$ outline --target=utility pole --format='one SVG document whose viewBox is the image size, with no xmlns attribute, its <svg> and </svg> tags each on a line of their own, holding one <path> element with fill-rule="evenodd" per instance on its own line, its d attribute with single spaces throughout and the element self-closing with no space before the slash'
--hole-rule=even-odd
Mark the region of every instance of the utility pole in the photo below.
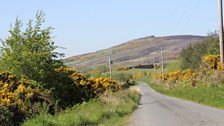
<svg viewBox="0 0 224 126">
<path fill-rule="evenodd" d="M 156 57 L 154 57 L 154 65 L 153 63 L 154 67 L 155 72 L 156 70 Z"/>
<path fill-rule="evenodd" d="M 163 48 L 161 46 L 161 56 L 162 68 L 162 75 L 164 72 L 164 61 Z"/>
<path fill-rule="evenodd" d="M 219 0 L 219 34 L 220 48 L 220 62 L 222 66 L 224 63 L 224 49 L 223 51 L 224 47 L 224 43 L 223 39 L 224 41 L 223 36 L 223 13 L 222 0 Z"/>
<path fill-rule="evenodd" d="M 109 65 L 110 77 L 111 79 L 112 77 L 112 73 L 111 60 L 111 56 L 108 56 Z"/>
</svg>

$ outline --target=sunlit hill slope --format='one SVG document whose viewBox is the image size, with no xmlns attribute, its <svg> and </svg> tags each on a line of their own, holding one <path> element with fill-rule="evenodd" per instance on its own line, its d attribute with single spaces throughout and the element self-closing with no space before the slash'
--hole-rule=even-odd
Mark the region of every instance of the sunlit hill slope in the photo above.
<svg viewBox="0 0 224 126">
<path fill-rule="evenodd" d="M 189 44 L 202 41 L 202 40 L 206 38 L 204 36 L 186 35 L 178 35 L 174 36 L 170 36 L 160 37 L 150 36 L 142 38 L 131 40 L 122 44 L 109 48 L 86 54 L 74 56 L 65 59 L 66 64 L 67 64 L 72 67 L 87 66 L 96 66 L 108 63 L 108 57 L 110 54 L 113 61 L 113 64 L 118 65 L 123 65 L 127 66 L 141 64 L 152 64 L 154 61 L 154 57 L 159 63 L 160 57 L 160 48 L 163 48 L 164 55 L 165 61 L 172 61 L 176 59 L 181 50 Z"/>
</svg>

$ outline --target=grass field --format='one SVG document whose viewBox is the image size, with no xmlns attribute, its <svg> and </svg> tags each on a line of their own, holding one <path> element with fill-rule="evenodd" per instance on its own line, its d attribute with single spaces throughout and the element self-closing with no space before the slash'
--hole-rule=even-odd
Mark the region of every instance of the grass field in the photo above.
<svg viewBox="0 0 224 126">
<path fill-rule="evenodd" d="M 112 126 L 124 126 L 128 124 L 130 114 L 131 114 L 138 105 L 140 97 L 139 93 L 134 91 L 124 90 L 126 91 L 122 91 L 105 96 L 101 96 L 99 99 L 95 99 L 89 102 L 83 103 L 72 108 L 67 109 L 53 116 L 52 115 L 42 114 L 30 120 L 26 121 L 23 125 L 24 126 L 70 126 L 91 125 Z"/>
</svg>

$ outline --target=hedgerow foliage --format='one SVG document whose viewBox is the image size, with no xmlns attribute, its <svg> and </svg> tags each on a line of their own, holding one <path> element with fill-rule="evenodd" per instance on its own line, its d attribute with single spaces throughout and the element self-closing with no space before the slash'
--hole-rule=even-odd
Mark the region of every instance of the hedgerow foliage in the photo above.
<svg viewBox="0 0 224 126">
<path fill-rule="evenodd" d="M 97 78 L 93 78 L 87 79 L 85 76 L 78 72 L 69 68 L 65 67 L 61 68 L 56 70 L 60 73 L 57 76 L 57 80 L 58 84 L 60 80 L 60 84 L 56 85 L 53 90 L 53 94 L 56 94 L 56 99 L 60 99 L 59 103 L 61 103 L 62 107 L 67 107 L 65 106 L 73 105 L 76 103 L 82 102 L 83 100 L 87 100 L 91 98 L 94 98 L 108 91 L 117 91 L 121 89 L 122 89 L 122 84 L 121 84 L 118 82 L 109 78 L 102 78 L 104 77 Z"/>
<path fill-rule="evenodd" d="M 219 41 L 217 33 L 213 33 L 209 35 L 208 35 L 206 39 L 201 42 L 194 44 L 190 44 L 190 45 L 181 51 L 179 58 L 180 56 L 181 67 L 182 69 L 186 69 L 191 68 L 189 69 L 194 69 L 199 67 L 201 63 L 201 59 L 204 55 L 211 54 L 219 54 Z"/>
<path fill-rule="evenodd" d="M 224 69 L 224 65 L 221 65 L 220 62 L 220 55 L 213 55 L 209 54 L 211 55 L 206 55 L 202 57 L 200 66 L 198 69 L 192 70 L 193 69 L 181 70 L 172 72 L 160 73 L 154 73 L 152 76 L 153 80 L 157 83 L 158 80 L 164 83 L 169 87 L 182 86 L 197 86 L 199 83 L 199 85 L 210 86 L 216 84 L 219 86 L 223 85 L 224 81 L 224 73 L 223 75 Z"/>
<path fill-rule="evenodd" d="M 9 126 L 14 125 L 19 125 L 24 119 L 29 118 L 36 114 L 39 114 L 41 110 L 40 107 L 44 104 L 53 105 L 53 101 L 52 97 L 48 91 L 41 89 L 36 87 L 36 82 L 27 80 L 20 80 L 14 75 L 8 72 L 6 72 L 0 71 L 0 125 L 6 126 L 9 125 Z"/>
<path fill-rule="evenodd" d="M 82 102 L 84 100 L 89 100 L 87 99 L 98 97 L 107 92 L 115 92 L 123 89 L 123 86 L 118 82 L 109 78 L 96 78 L 86 79 L 83 75 L 76 71 L 72 70 L 68 68 L 61 68 L 56 70 L 59 74 L 58 79 L 62 79 L 63 83 L 61 82 L 62 85 L 58 85 L 50 90 L 43 89 L 37 87 L 38 83 L 34 81 L 21 79 L 20 80 L 14 75 L 10 73 L 6 72 L 0 71 L 0 125 L 19 125 L 23 120 L 34 116 L 40 113 L 44 104 L 50 109 L 55 105 L 55 101 L 60 99 L 58 108 L 59 107 L 65 108 L 76 103 Z"/>
</svg>

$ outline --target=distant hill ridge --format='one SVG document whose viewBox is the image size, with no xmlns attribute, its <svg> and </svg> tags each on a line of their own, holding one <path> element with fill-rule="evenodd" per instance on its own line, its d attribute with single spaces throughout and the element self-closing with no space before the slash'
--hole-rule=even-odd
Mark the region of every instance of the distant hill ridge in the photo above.
<svg viewBox="0 0 224 126">
<path fill-rule="evenodd" d="M 149 64 L 153 63 L 154 56 L 157 60 L 159 60 L 160 54 L 160 48 L 164 48 L 164 56 L 166 61 L 170 61 L 175 60 L 178 56 L 181 50 L 189 44 L 192 43 L 199 42 L 205 39 L 206 38 L 205 36 L 189 35 L 176 35 L 174 36 L 165 36 L 163 37 L 149 36 L 128 41 L 122 44 L 117 45 L 110 48 L 101 50 L 91 53 L 84 54 L 70 57 L 65 59 L 65 63 L 69 65 L 70 67 L 87 66 L 95 66 L 102 65 L 107 63 L 107 58 L 110 54 L 111 56 L 114 64 L 117 65 L 122 65 L 122 64 L 127 66 L 129 65 L 144 64 Z"/>
</svg>

